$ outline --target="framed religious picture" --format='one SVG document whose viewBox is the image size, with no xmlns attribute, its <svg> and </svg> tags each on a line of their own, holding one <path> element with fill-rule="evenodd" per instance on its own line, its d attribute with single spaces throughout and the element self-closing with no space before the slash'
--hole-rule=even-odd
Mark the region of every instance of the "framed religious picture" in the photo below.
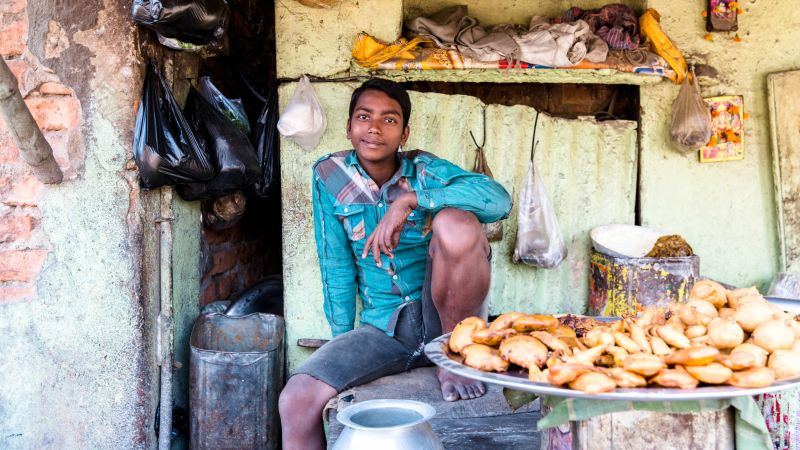
<svg viewBox="0 0 800 450">
<path fill-rule="evenodd" d="M 744 154 L 743 97 L 738 95 L 713 97 L 704 99 L 710 108 L 712 120 L 712 135 L 709 141 L 700 151 L 700 162 L 716 162 L 738 160 L 743 160 Z"/>
<path fill-rule="evenodd" d="M 734 31 L 738 30 L 738 15 L 740 10 L 738 0 L 707 0 L 706 28 L 708 32 L 727 31 Z"/>
</svg>

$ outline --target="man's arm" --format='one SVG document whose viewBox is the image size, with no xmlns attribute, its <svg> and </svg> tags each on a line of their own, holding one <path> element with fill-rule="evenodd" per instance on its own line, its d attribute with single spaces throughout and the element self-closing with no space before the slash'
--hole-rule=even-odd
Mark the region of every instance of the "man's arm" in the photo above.
<svg viewBox="0 0 800 450">
<path fill-rule="evenodd" d="M 356 273 L 355 262 L 347 235 L 342 225 L 333 213 L 333 202 L 315 172 L 313 178 L 312 197 L 313 213 L 316 243 L 322 279 L 325 315 L 330 325 L 334 337 L 353 329 L 355 320 L 356 306 Z"/>
<path fill-rule="evenodd" d="M 508 192 L 499 183 L 485 175 L 466 171 L 444 159 L 433 159 L 426 165 L 422 175 L 425 188 L 416 192 L 416 201 L 418 208 L 434 213 L 445 208 L 454 208 L 474 213 L 481 223 L 491 223 L 508 217 L 512 204 Z"/>
</svg>

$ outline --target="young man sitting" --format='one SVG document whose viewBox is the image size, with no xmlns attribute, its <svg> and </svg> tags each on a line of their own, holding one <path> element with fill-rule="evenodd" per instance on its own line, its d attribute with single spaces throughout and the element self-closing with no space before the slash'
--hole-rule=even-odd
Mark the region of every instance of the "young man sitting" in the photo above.
<svg viewBox="0 0 800 450">
<path fill-rule="evenodd" d="M 329 399 L 348 388 L 385 376 L 430 364 L 423 352 L 424 344 L 452 329 L 461 319 L 478 314 L 489 290 L 491 250 L 481 226 L 507 217 L 512 205 L 508 193 L 501 185 L 484 175 L 468 172 L 425 151 L 401 151 L 409 135 L 410 99 L 403 86 L 385 79 L 370 79 L 352 93 L 346 131 L 354 149 L 327 155 L 314 164 L 312 184 L 314 224 L 323 285 L 324 309 L 334 337 L 297 369 L 282 392 L 279 401 L 284 450 L 325 449 L 321 412 Z M 444 400 L 452 401 L 479 397 L 485 393 L 484 384 L 437 370 Z M 354 329 L 357 291 L 363 305 L 359 328 Z"/>
</svg>

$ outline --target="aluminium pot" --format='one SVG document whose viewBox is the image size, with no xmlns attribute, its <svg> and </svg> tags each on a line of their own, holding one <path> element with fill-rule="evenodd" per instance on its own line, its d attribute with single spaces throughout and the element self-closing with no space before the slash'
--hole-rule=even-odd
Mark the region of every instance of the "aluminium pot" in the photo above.
<svg viewBox="0 0 800 450">
<path fill-rule="evenodd" d="M 433 407 L 424 403 L 410 400 L 401 400 L 388 399 L 384 400 L 370 400 L 352 405 L 337 414 L 337 420 L 345 426 L 332 450 L 403 450 L 407 449 L 424 450 L 443 450 L 443 445 L 430 426 L 429 421 L 436 413 Z"/>
</svg>

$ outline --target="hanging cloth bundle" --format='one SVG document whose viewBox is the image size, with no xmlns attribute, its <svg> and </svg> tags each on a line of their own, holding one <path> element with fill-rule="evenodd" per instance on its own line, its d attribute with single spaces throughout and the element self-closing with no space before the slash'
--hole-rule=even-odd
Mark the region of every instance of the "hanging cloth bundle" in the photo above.
<svg viewBox="0 0 800 450">
<path fill-rule="evenodd" d="M 494 178 L 493 174 L 489 167 L 484 151 L 485 140 L 486 138 L 485 115 L 484 118 L 484 128 L 483 143 L 479 145 L 476 140 L 472 132 L 470 130 L 470 135 L 476 147 L 476 157 L 472 172 L 479 173 L 487 176 L 490 178 Z M 486 235 L 489 242 L 501 241 L 503 236 L 503 225 L 502 221 L 497 221 L 495 222 L 481 225 Z"/>
</svg>

